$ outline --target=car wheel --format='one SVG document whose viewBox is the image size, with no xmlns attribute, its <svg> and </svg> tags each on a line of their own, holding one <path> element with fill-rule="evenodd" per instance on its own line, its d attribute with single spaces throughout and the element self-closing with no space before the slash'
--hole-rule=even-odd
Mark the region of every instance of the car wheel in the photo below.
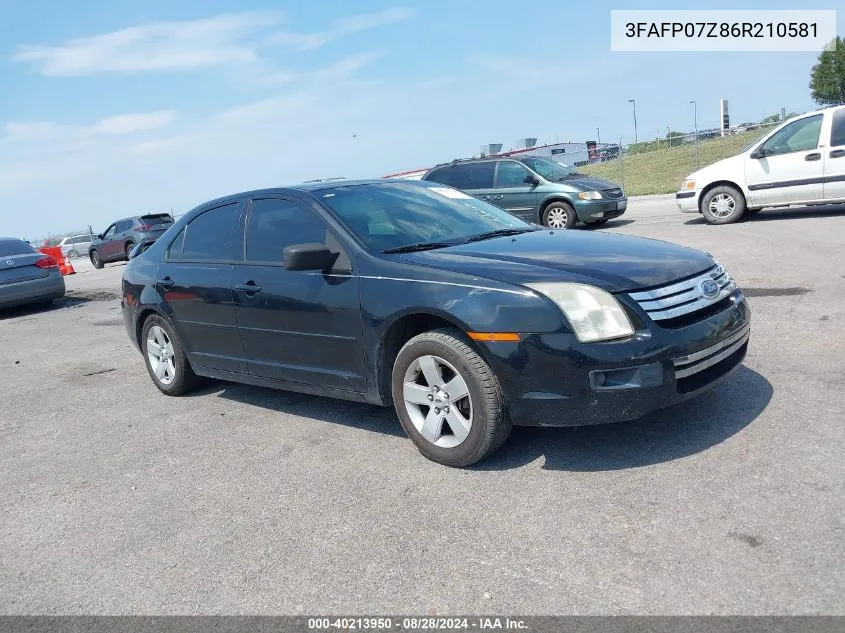
<svg viewBox="0 0 845 633">
<path fill-rule="evenodd" d="M 135 245 L 133 242 L 127 242 L 125 246 L 125 255 L 127 262 L 130 258 L 130 254 Z"/>
<path fill-rule="evenodd" d="M 158 316 L 150 316 L 144 324 L 142 331 L 142 347 L 148 372 L 157 388 L 167 395 L 178 396 L 187 393 L 195 388 L 200 381 L 189 365 L 185 351 L 178 337 L 168 323 L 162 318 Z"/>
<path fill-rule="evenodd" d="M 543 210 L 542 221 L 545 226 L 554 229 L 570 229 L 574 227 L 577 221 L 577 215 L 572 205 L 566 202 L 552 202 Z"/>
<path fill-rule="evenodd" d="M 490 368 L 457 330 L 439 329 L 420 334 L 406 343 L 397 356 L 392 373 L 392 392 L 395 408 L 403 427 L 420 452 L 426 457 L 441 464 L 454 467 L 468 466 L 485 458 L 500 448 L 509 436 L 512 424 L 506 410 L 500 384 Z"/>
<path fill-rule="evenodd" d="M 706 223 L 720 225 L 734 222 L 741 218 L 745 210 L 745 201 L 741 193 L 732 186 L 717 186 L 710 190 L 701 200 L 701 211 Z"/>
<path fill-rule="evenodd" d="M 79 253 L 75 249 L 71 249 L 67 254 L 67 258 L 74 259 L 79 257 Z"/>
<path fill-rule="evenodd" d="M 93 265 L 95 269 L 102 269 L 104 266 L 102 259 L 98 251 L 94 250 L 90 252 L 90 258 Z"/>
</svg>

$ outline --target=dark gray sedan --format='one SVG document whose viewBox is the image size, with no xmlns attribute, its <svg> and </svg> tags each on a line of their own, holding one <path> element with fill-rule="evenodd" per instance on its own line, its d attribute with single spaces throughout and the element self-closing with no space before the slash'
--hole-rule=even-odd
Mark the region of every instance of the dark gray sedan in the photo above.
<svg viewBox="0 0 845 633">
<path fill-rule="evenodd" d="M 4 308 L 24 304 L 51 301 L 65 295 L 65 282 L 59 270 L 57 262 L 51 257 L 35 250 L 25 241 L 13 238 L 0 238 L 0 308 Z"/>
</svg>

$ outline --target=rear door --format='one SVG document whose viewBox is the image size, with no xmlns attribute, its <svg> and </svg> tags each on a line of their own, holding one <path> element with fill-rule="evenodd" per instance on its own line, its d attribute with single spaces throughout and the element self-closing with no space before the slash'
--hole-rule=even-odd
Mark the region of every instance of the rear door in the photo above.
<svg viewBox="0 0 845 633">
<path fill-rule="evenodd" d="M 521 163 L 511 160 L 502 160 L 497 163 L 495 182 L 495 190 L 491 202 L 512 214 L 530 222 L 536 222 L 538 219 L 535 212 L 538 202 L 539 196 L 536 192 L 536 186 L 524 180 L 533 174 Z"/>
<path fill-rule="evenodd" d="M 836 201 L 845 200 L 845 106 L 833 111 L 831 116 L 830 137 L 829 147 L 824 152 L 824 195 L 825 201 Z"/>
<path fill-rule="evenodd" d="M 457 163 L 453 165 L 447 165 L 432 172 L 426 180 L 448 185 L 461 190 L 470 195 L 493 202 L 494 190 L 495 161 L 485 161 L 473 163 Z"/>
<path fill-rule="evenodd" d="M 241 340 L 236 327 L 233 291 L 231 285 L 232 272 L 235 265 L 241 263 L 243 254 L 243 234 L 240 202 L 233 202 L 206 210 L 192 219 L 171 242 L 158 269 L 156 288 L 170 311 L 170 316 L 184 344 L 192 364 L 196 367 L 236 373 L 247 373 Z"/>
<path fill-rule="evenodd" d="M 36 251 L 24 241 L 13 239 L 0 240 L 0 287 L 14 283 L 43 278 L 49 276 L 49 270 L 35 265 L 39 260 L 45 259 L 45 255 Z"/>
<path fill-rule="evenodd" d="M 253 200 L 247 217 L 245 262 L 235 266 L 234 283 L 237 321 L 251 375 L 296 383 L 359 392 L 364 390 L 361 311 L 358 278 L 346 251 L 326 222 L 316 211 L 300 201 L 286 197 L 273 196 Z M 316 271 L 290 271 L 283 266 L 283 251 L 288 245 L 320 242 L 338 255 L 333 269 L 327 273 Z"/>
</svg>

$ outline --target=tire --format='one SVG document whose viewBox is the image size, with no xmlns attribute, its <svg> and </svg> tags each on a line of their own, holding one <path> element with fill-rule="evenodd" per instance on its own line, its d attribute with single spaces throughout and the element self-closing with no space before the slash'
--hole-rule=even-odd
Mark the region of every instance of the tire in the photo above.
<svg viewBox="0 0 845 633">
<path fill-rule="evenodd" d="M 430 460 L 451 467 L 464 467 L 484 459 L 500 448 L 508 438 L 512 427 L 498 380 L 490 368 L 458 330 L 444 328 L 423 333 L 409 340 L 398 353 L 392 372 L 392 392 L 395 409 L 405 431 L 421 453 Z M 430 372 L 433 366 L 436 373 L 435 385 L 430 385 L 425 373 Z M 457 429 L 461 421 L 470 422 L 459 432 L 446 433 L 454 424 Z M 455 400 L 449 398 L 451 384 L 453 393 L 467 392 Z M 406 402 L 406 384 L 413 386 L 408 392 L 409 402 Z M 458 377 L 463 384 L 454 382 Z"/>
<path fill-rule="evenodd" d="M 90 259 L 95 269 L 102 269 L 104 266 L 101 256 L 97 250 L 92 250 L 90 253 Z"/>
<path fill-rule="evenodd" d="M 79 253 L 75 249 L 71 249 L 67 254 L 67 258 L 74 259 L 79 257 Z"/>
<path fill-rule="evenodd" d="M 135 245 L 133 242 L 127 242 L 125 246 L 125 250 L 124 250 L 126 259 L 128 262 L 130 258 L 130 254 Z"/>
<path fill-rule="evenodd" d="M 178 396 L 188 393 L 196 388 L 200 384 L 200 379 L 193 371 L 189 364 L 185 350 L 179 338 L 168 322 L 160 316 L 152 315 L 144 323 L 140 342 L 147 370 L 155 386 L 163 393 L 170 396 Z M 152 362 L 152 356 L 156 356 L 158 349 L 150 348 L 156 338 L 165 345 L 160 347 L 163 356 L 167 356 L 166 347 L 170 346 L 169 362 L 163 362 L 162 366 L 167 366 L 160 378 Z"/>
<path fill-rule="evenodd" d="M 570 203 L 561 201 L 555 201 L 548 204 L 543 211 L 542 216 L 542 224 L 547 227 L 555 229 L 570 229 L 574 227 L 577 222 L 577 216 L 574 208 Z M 562 222 L 557 219 L 562 217 Z"/>
<path fill-rule="evenodd" d="M 715 187 L 706 193 L 700 202 L 700 209 L 703 217 L 708 224 L 722 225 L 735 222 L 741 218 L 745 212 L 745 201 L 740 191 L 733 187 L 725 185 Z"/>
</svg>

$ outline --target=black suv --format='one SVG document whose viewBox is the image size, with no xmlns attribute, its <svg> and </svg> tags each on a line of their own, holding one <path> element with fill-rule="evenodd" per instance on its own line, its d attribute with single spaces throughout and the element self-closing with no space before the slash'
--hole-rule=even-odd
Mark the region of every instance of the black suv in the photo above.
<svg viewBox="0 0 845 633">
<path fill-rule="evenodd" d="M 523 219 L 557 229 L 573 228 L 579 220 L 587 224 L 600 225 L 624 213 L 628 202 L 622 188 L 611 182 L 583 175 L 556 161 L 535 156 L 458 160 L 437 166 L 425 174 L 422 180 L 448 185 L 491 203 Z"/>
<path fill-rule="evenodd" d="M 143 242 L 152 242 L 165 232 L 175 221 L 169 213 L 154 213 L 122 219 L 112 224 L 102 233 L 96 236 L 96 240 L 90 245 L 88 251 L 90 259 L 95 268 L 100 269 L 108 262 L 129 260 L 131 252 L 136 244 Z"/>
</svg>

